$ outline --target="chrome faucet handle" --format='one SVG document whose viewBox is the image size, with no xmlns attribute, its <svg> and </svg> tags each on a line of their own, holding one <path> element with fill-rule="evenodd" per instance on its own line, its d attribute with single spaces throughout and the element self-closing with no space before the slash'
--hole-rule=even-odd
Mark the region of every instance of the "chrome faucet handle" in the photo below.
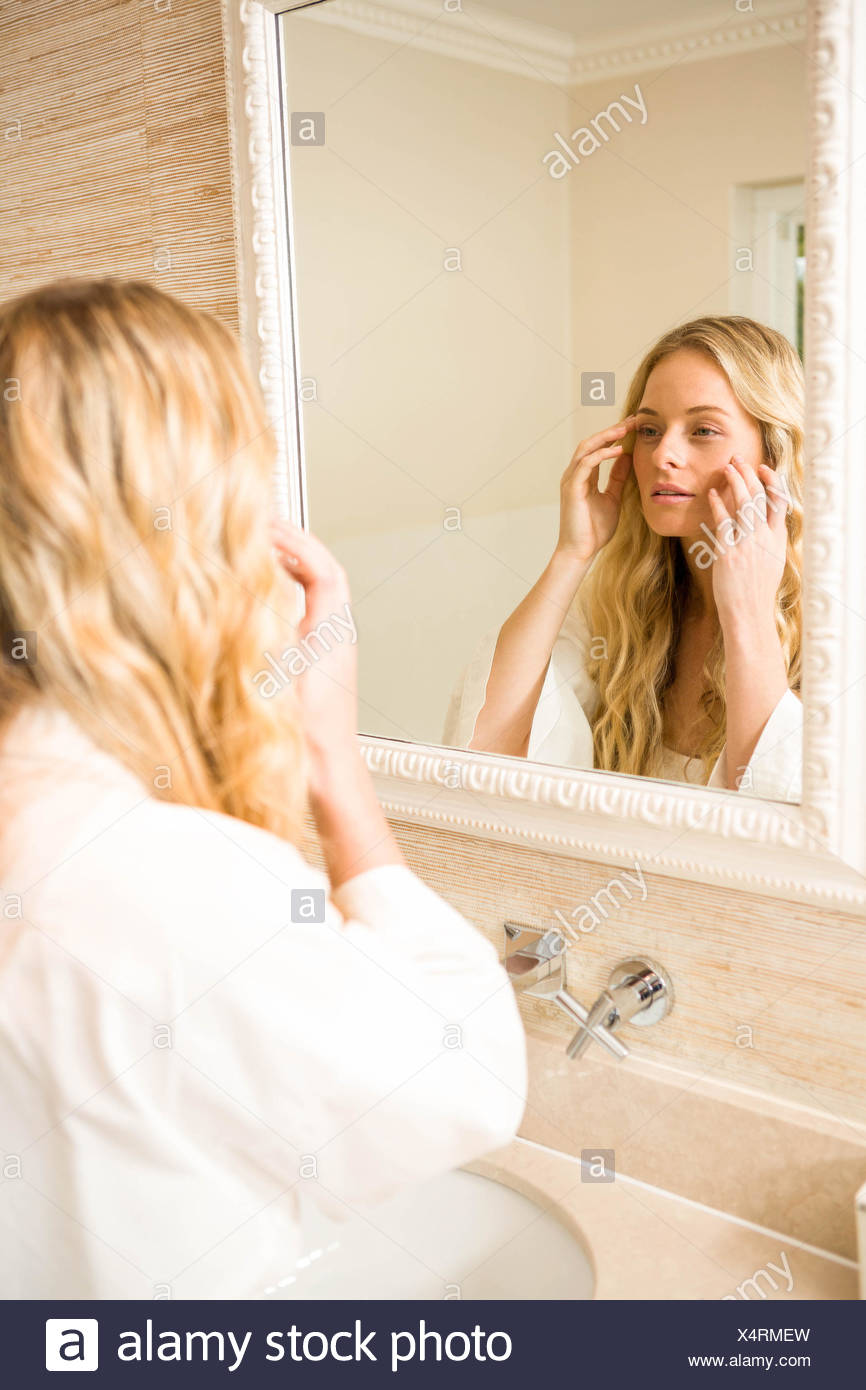
<svg viewBox="0 0 866 1390">
<path fill-rule="evenodd" d="M 545 1000 L 551 1000 L 564 982 L 565 941 L 558 929 L 537 927 L 510 921 L 504 924 L 505 947 L 503 959 L 504 966 L 515 992 Z"/>
<path fill-rule="evenodd" d="M 629 1056 L 629 1049 L 613 1033 L 608 1025 L 608 1016 L 615 1007 L 614 1003 L 606 991 L 598 999 L 591 1010 L 587 1010 L 565 990 L 561 989 L 555 994 L 555 1001 L 566 1012 L 578 1021 L 580 1028 L 567 1047 L 567 1055 L 571 1058 L 578 1056 L 593 1039 L 601 1043 L 618 1059 Z"/>
<path fill-rule="evenodd" d="M 631 1021 L 642 1026 L 655 1023 L 669 1012 L 673 1002 L 672 985 L 666 973 L 649 961 L 642 959 L 630 959 L 620 963 L 611 972 L 607 985 L 590 1010 L 586 1010 L 562 988 L 555 994 L 556 1001 L 564 1010 L 577 1019 L 581 1026 L 567 1047 L 567 1055 L 574 1060 L 582 1054 L 593 1040 L 600 1042 L 618 1058 L 628 1056 L 628 1049 L 613 1033 L 622 1023 Z"/>
</svg>

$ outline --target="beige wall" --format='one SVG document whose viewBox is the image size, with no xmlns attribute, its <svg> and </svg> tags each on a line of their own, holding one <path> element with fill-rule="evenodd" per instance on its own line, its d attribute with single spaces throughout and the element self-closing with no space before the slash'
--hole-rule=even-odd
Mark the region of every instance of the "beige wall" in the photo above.
<svg viewBox="0 0 866 1390">
<path fill-rule="evenodd" d="M 567 96 L 551 85 L 318 23 L 315 10 L 286 18 L 286 85 L 289 110 L 327 110 L 326 145 L 291 151 L 302 373 L 316 382 L 317 400 L 304 407 L 310 525 L 339 555 L 350 576 L 361 646 L 361 726 L 365 732 L 439 742 L 453 684 L 482 632 L 501 619 L 503 600 L 517 604 L 555 542 L 558 515 L 544 500 L 544 480 L 558 475 L 571 452 L 568 418 L 574 407 L 576 382 L 569 358 L 572 337 L 568 198 L 539 175 L 538 154 L 554 125 L 566 118 Z M 445 526 L 447 507 L 462 507 L 460 527 Z M 461 269 L 445 269 L 448 247 L 459 251 Z M 543 505 L 525 510 L 536 478 Z M 525 450 L 517 467 L 503 466 Z"/>
<path fill-rule="evenodd" d="M 0 9 L 0 295 L 4 298 L 61 276 L 115 274 L 145 278 L 211 312 L 236 329 L 238 319 L 221 18 L 218 0 L 134 0 L 88 0 L 87 5 L 49 0 L 41 5 L 7 4 Z"/>
<path fill-rule="evenodd" d="M 569 357 L 573 332 L 569 280 L 571 259 L 568 199 L 548 180 L 540 178 L 539 154 L 555 125 L 567 119 L 567 94 L 548 84 L 319 23 L 313 8 L 284 19 L 287 103 L 290 110 L 326 110 L 326 144 L 291 149 L 302 373 L 316 380 L 319 400 L 304 410 L 311 523 L 332 541 L 383 527 L 441 526 L 445 508 L 484 488 L 466 510 L 470 516 L 524 504 L 533 491 L 529 478 L 561 473 L 563 443 L 549 428 L 574 407 L 576 385 Z M 489 483 L 522 448 L 528 458 Z"/>
<path fill-rule="evenodd" d="M 286 17 L 286 91 L 289 110 L 327 111 L 325 145 L 291 150 L 302 375 L 316 382 L 316 399 L 303 408 L 311 527 L 335 550 L 350 575 L 361 648 L 361 727 L 365 732 L 438 743 L 454 683 L 480 636 L 521 599 L 555 544 L 559 518 L 549 490 L 573 451 L 570 420 L 579 386 L 569 359 L 573 335 L 569 199 L 540 171 L 539 156 L 553 128 L 567 119 L 568 96 L 556 86 L 319 23 L 314 9 Z M 447 508 L 461 506 L 460 526 L 445 525 Z M 461 269 L 445 269 L 448 247 L 459 253 Z"/>
<path fill-rule="evenodd" d="M 737 271 L 732 233 L 732 192 L 737 186 L 787 182 L 805 177 L 806 66 L 803 51 L 792 43 L 770 49 L 666 66 L 662 70 L 625 74 L 573 89 L 566 136 L 608 105 L 620 93 L 634 94 L 638 82 L 648 116 L 644 125 L 633 111 L 633 121 L 561 180 L 571 197 L 577 307 L 573 351 L 576 363 L 617 372 L 617 401 L 622 405 L 630 378 L 647 348 L 672 325 L 703 314 L 743 312 L 745 271 Z M 577 432 L 588 433 L 602 412 L 583 411 Z M 768 63 L 772 65 L 772 84 L 767 83 Z"/>
</svg>

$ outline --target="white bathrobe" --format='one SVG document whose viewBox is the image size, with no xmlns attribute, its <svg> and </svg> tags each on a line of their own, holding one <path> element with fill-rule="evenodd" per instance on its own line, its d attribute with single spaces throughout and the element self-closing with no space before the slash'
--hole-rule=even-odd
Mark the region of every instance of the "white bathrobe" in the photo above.
<svg viewBox="0 0 866 1390">
<path fill-rule="evenodd" d="M 555 643 L 531 727 L 527 758 L 573 768 L 592 768 L 594 760 L 590 720 L 598 703 L 598 688 L 585 669 L 590 638 L 584 617 L 575 609 L 567 615 Z M 769 799 L 800 802 L 802 798 L 802 756 L 803 704 L 790 689 L 782 696 L 760 735 L 740 789 L 743 793 Z M 443 733 L 444 745 L 467 749 L 474 733 L 476 721 L 483 704 L 500 626 L 486 632 L 453 691 Z M 702 761 L 691 758 L 667 748 L 661 776 L 666 779 L 701 783 Z M 724 748 L 713 768 L 707 786 L 726 788 Z"/>
<path fill-rule="evenodd" d="M 229 816 L 161 802 L 117 761 L 98 751 L 64 715 L 25 712 L 11 725 L 0 758 L 0 1298 L 256 1298 L 293 1268 L 299 1254 L 298 1197 L 346 1213 L 509 1141 L 519 1124 L 526 1095 L 525 1043 L 513 993 L 491 943 L 403 865 L 360 872 L 329 895 L 328 882 L 287 841 Z M 324 922 L 293 921 L 292 894 L 324 893 Z"/>
</svg>

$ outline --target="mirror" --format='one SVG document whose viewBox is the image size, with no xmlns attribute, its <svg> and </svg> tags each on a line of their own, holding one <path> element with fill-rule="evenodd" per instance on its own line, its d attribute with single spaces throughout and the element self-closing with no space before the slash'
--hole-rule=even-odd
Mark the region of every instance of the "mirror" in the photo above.
<svg viewBox="0 0 866 1390">
<path fill-rule="evenodd" d="M 361 733 L 700 784 L 793 803 L 801 799 L 802 715 L 799 692 L 806 68 L 804 11 L 792 4 L 779 20 L 755 25 L 747 0 L 663 0 L 649 13 L 637 0 L 450 0 L 422 6 L 395 0 L 369 7 L 326 0 L 281 15 L 307 521 L 349 571 L 360 650 Z"/>
</svg>

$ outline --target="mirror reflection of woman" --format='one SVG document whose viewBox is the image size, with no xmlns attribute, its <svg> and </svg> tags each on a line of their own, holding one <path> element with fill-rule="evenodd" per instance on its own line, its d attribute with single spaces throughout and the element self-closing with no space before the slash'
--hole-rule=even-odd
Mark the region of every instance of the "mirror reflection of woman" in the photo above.
<svg viewBox="0 0 866 1390">
<path fill-rule="evenodd" d="M 470 665 L 452 704 L 446 736 L 457 746 L 613 771 L 697 782 L 789 801 L 800 799 L 802 710 L 800 700 L 803 371 L 795 349 L 781 333 L 743 317 L 704 317 L 666 333 L 647 354 L 632 379 L 621 420 L 581 442 L 561 480 L 559 537 L 550 560 L 533 588 Z M 599 487 L 601 465 L 611 465 L 607 485 Z"/>
</svg>

